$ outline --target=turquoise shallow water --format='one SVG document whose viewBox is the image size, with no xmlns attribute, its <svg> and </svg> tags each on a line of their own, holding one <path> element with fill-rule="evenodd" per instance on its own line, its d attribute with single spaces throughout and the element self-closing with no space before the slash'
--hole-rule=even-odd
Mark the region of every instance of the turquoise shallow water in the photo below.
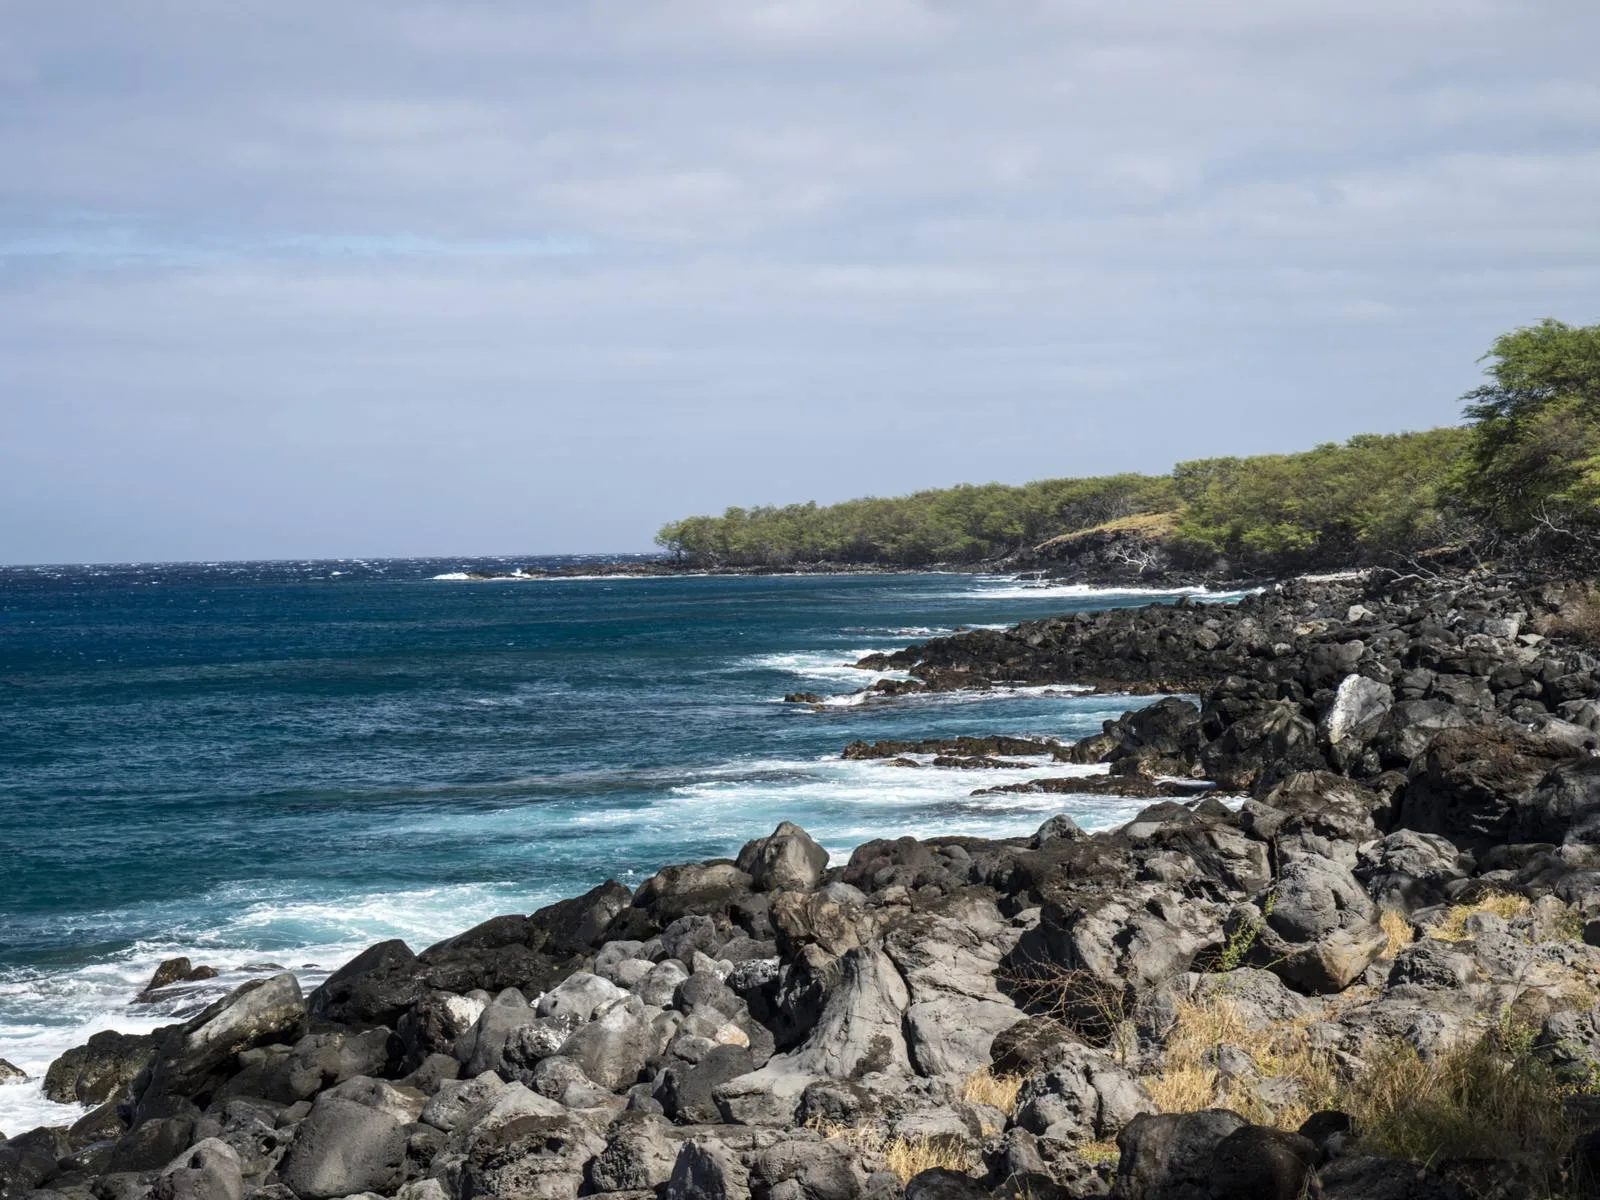
<svg viewBox="0 0 1600 1200">
<path fill-rule="evenodd" d="M 839 856 L 873 835 L 1025 832 L 1062 809 L 1095 826 L 1126 819 L 1137 804 L 1056 796 L 971 797 L 974 788 L 1042 773 L 896 769 L 838 759 L 849 739 L 1001 732 L 1080 737 L 1135 702 L 1037 689 L 866 705 L 840 702 L 816 713 L 780 703 L 786 691 L 848 692 L 875 678 L 846 665 L 869 650 L 894 648 L 962 625 L 1001 624 L 1068 609 L 1150 602 L 1155 596 L 1030 587 L 1002 578 L 965 575 L 619 578 L 492 582 L 439 578 L 492 563 L 433 560 L 0 569 L 0 1055 L 34 1071 L 95 1028 L 147 1028 L 172 1014 L 128 1008 L 128 999 L 160 958 L 181 952 L 225 970 L 216 987 L 233 985 L 266 960 L 303 971 L 309 983 L 373 939 L 399 935 L 420 946 L 498 912 L 525 911 L 613 876 L 634 885 L 663 863 L 730 853 L 783 818 L 799 821 Z M 0 1130 L 14 1133 L 52 1112 L 28 1086 L 0 1087 Z"/>
</svg>

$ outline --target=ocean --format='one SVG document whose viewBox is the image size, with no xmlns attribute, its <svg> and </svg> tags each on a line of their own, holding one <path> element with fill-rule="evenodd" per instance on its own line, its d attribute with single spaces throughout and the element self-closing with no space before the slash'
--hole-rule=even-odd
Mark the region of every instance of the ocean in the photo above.
<svg viewBox="0 0 1600 1200">
<path fill-rule="evenodd" d="M 1074 770 L 1057 764 L 978 772 L 843 761 L 839 753 L 850 739 L 1001 733 L 1079 738 L 1141 700 L 1035 687 L 868 703 L 846 696 L 814 710 L 781 702 L 785 692 L 847 693 L 879 678 L 848 663 L 963 627 L 1004 625 L 1051 613 L 1171 600 L 1174 595 L 1044 587 L 996 576 L 954 574 L 476 580 L 466 574 L 579 561 L 453 559 L 0 568 L 0 1056 L 38 1077 L 55 1056 L 99 1029 L 145 1030 L 175 1019 L 183 1007 L 131 1004 L 159 960 L 181 954 L 222 972 L 189 1006 L 271 968 L 296 969 L 308 987 L 372 941 L 403 936 L 416 950 L 495 914 L 528 911 L 612 877 L 635 886 L 663 864 L 730 854 L 783 819 L 799 822 L 839 859 L 872 836 L 1027 833 L 1061 810 L 1093 829 L 1125 821 L 1143 802 L 1055 795 L 972 796 L 975 788 Z M 36 1082 L 0 1086 L 0 1132 L 74 1120 L 79 1110 L 45 1102 Z"/>
</svg>

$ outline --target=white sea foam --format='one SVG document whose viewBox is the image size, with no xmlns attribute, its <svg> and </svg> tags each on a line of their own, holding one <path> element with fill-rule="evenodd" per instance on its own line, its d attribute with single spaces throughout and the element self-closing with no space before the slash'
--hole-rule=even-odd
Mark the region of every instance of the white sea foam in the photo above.
<svg viewBox="0 0 1600 1200">
<path fill-rule="evenodd" d="M 853 664 L 867 655 L 884 652 L 879 649 L 869 648 L 761 654 L 738 659 L 733 665 L 733 670 L 768 670 L 780 672 L 800 678 L 833 682 L 842 681 L 859 686 L 868 686 L 880 679 L 909 679 L 904 672 L 878 671 L 857 667 Z"/>
<path fill-rule="evenodd" d="M 972 577 L 972 587 L 948 593 L 949 598 L 996 600 L 1001 599 L 1035 600 L 1062 599 L 1096 599 L 1143 598 L 1152 600 L 1186 596 L 1219 603 L 1238 598 L 1250 592 L 1215 592 L 1204 586 L 1194 586 L 1174 588 L 1102 587 L 1083 584 L 1067 584 L 1044 580 L 1028 580 L 1009 575 L 977 575 Z"/>
</svg>

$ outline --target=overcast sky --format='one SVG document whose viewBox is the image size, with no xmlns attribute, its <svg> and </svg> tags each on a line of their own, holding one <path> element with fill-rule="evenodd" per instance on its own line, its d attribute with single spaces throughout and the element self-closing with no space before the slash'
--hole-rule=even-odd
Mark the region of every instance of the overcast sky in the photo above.
<svg viewBox="0 0 1600 1200">
<path fill-rule="evenodd" d="M 391 0 L 5 0 L 0 6 L 0 562 L 644 550 L 664 519 L 741 504 L 893 494 L 931 485 L 1166 468 L 1178 458 L 1303 448 L 1323 440 L 1453 422 L 1493 335 L 1544 316 L 1600 321 L 1600 5 L 1591 0 L 995 0 L 539 0 L 535 3 Z"/>
</svg>

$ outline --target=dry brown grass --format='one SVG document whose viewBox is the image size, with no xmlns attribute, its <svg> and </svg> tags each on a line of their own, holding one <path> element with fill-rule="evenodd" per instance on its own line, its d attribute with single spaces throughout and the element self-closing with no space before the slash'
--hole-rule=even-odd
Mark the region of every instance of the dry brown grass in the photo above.
<svg viewBox="0 0 1600 1200">
<path fill-rule="evenodd" d="M 935 1168 L 941 1168 L 972 1175 L 980 1164 L 980 1156 L 976 1147 L 950 1139 L 916 1139 L 894 1138 L 886 1143 L 881 1152 L 887 1169 L 894 1172 L 904 1184 L 923 1171 Z"/>
<path fill-rule="evenodd" d="M 1424 930 L 1429 936 L 1446 941 L 1461 941 L 1469 937 L 1465 928 L 1466 922 L 1471 916 L 1482 913 L 1489 913 L 1507 920 L 1511 920 L 1528 912 L 1531 907 L 1530 901 L 1522 896 L 1506 893 L 1497 893 L 1470 904 L 1452 906 L 1440 921 Z"/>
<path fill-rule="evenodd" d="M 997 1074 L 986 1068 L 973 1073 L 966 1080 L 963 1089 L 963 1099 L 968 1103 L 992 1106 L 1010 1116 L 1015 1112 L 1018 1093 L 1023 1082 L 1023 1077 L 1018 1075 Z"/>
<path fill-rule="evenodd" d="M 956 1138 L 909 1138 L 890 1135 L 875 1125 L 845 1125 L 837 1122 L 813 1119 L 805 1126 L 820 1133 L 826 1138 L 842 1140 L 864 1158 L 877 1159 L 883 1169 L 894 1172 L 903 1183 L 925 1170 L 940 1168 L 973 1175 L 981 1165 L 981 1156 L 977 1147 Z"/>
<path fill-rule="evenodd" d="M 1055 536 L 1039 544 L 1037 549 L 1058 548 L 1086 536 L 1103 533 L 1127 532 L 1154 539 L 1170 537 L 1176 532 L 1182 515 L 1175 511 L 1155 513 L 1141 513 L 1117 518 L 1092 526 Z"/>
<path fill-rule="evenodd" d="M 1591 585 L 1573 585 L 1566 590 L 1555 613 L 1535 619 L 1532 624 L 1534 631 L 1554 638 L 1571 640 L 1590 645 L 1600 644 L 1600 590 Z"/>
<path fill-rule="evenodd" d="M 1414 941 L 1416 931 L 1412 924 L 1399 910 L 1385 909 L 1380 916 L 1380 927 L 1388 938 L 1383 955 L 1387 958 L 1392 958 Z"/>
<path fill-rule="evenodd" d="M 1575 1133 L 1567 1103 L 1572 1093 L 1532 1051 L 1532 1030 L 1502 1023 L 1477 1040 L 1425 1062 L 1408 1043 L 1397 1042 L 1376 1049 L 1339 1095 L 1338 1106 L 1354 1118 L 1364 1148 L 1370 1152 L 1424 1162 L 1454 1157 L 1517 1159 L 1529 1165 L 1554 1188 Z"/>
<path fill-rule="evenodd" d="M 1076 1149 L 1076 1153 L 1084 1160 L 1092 1165 L 1108 1162 L 1114 1163 L 1120 1161 L 1120 1151 L 1115 1141 L 1105 1140 L 1101 1141 L 1090 1141 L 1080 1144 Z"/>
<path fill-rule="evenodd" d="M 1231 1107 L 1254 1122 L 1294 1130 L 1314 1111 L 1329 1105 L 1339 1086 L 1333 1057 L 1311 1045 L 1306 1022 L 1283 1023 L 1266 1029 L 1254 1028 L 1235 1004 L 1224 996 L 1205 1001 L 1180 1003 L 1167 1042 L 1164 1070 L 1142 1080 L 1158 1107 L 1164 1112 L 1186 1112 L 1217 1106 Z M 1279 1078 L 1292 1080 L 1298 1088 L 1298 1098 L 1274 1107 L 1265 1102 L 1250 1081 L 1220 1075 L 1211 1060 L 1218 1046 L 1233 1045 L 1250 1057 L 1262 1079 Z"/>
</svg>

